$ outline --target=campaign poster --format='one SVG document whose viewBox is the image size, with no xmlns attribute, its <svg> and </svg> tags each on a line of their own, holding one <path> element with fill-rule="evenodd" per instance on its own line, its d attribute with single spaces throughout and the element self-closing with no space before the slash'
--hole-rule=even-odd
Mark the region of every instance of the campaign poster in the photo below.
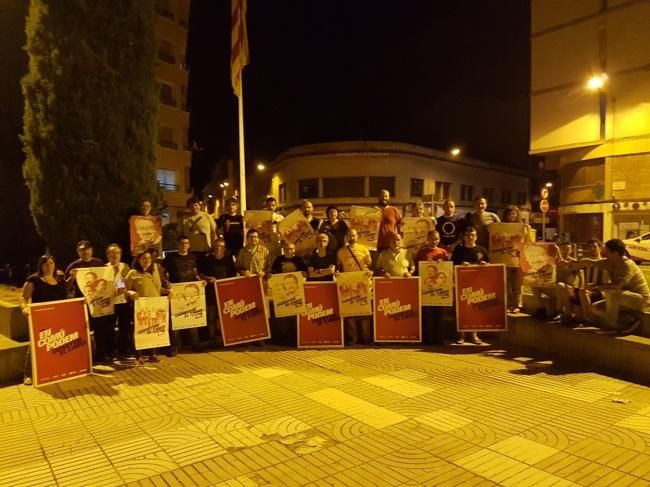
<svg viewBox="0 0 650 487">
<path fill-rule="evenodd" d="M 519 257 L 525 241 L 525 227 L 523 223 L 492 223 L 487 227 L 489 232 L 489 257 L 491 263 L 501 263 L 513 267 L 519 267 Z"/>
<path fill-rule="evenodd" d="M 268 283 L 273 299 L 274 312 L 276 317 L 282 317 L 295 316 L 304 312 L 305 303 L 304 286 L 304 279 L 301 272 L 292 272 L 288 273 L 275 274 L 270 277 Z"/>
<path fill-rule="evenodd" d="M 87 375 L 92 371 L 92 362 L 86 306 L 83 298 L 67 300 L 30 304 L 29 325 L 33 383 L 36 387 Z"/>
<path fill-rule="evenodd" d="M 76 283 L 84 296 L 88 305 L 91 317 L 99 317 L 114 314 L 114 300 L 115 296 L 114 277 L 114 270 L 110 267 L 92 267 L 90 268 L 78 268 L 76 275 Z"/>
<path fill-rule="evenodd" d="M 305 304 L 305 310 L 299 315 L 297 328 L 298 348 L 326 348 L 343 347 L 343 320 L 339 311 L 336 282 L 308 282 L 304 284 Z"/>
<path fill-rule="evenodd" d="M 348 227 L 357 230 L 358 238 L 358 242 L 366 247 L 370 250 L 376 250 L 379 227 L 382 217 L 382 212 L 381 208 L 356 206 L 352 205 L 350 211 L 350 219 Z"/>
<path fill-rule="evenodd" d="M 205 281 L 196 281 L 171 284 L 171 294 L 169 298 L 171 306 L 171 329 L 178 330 L 207 326 L 207 321 L 205 291 Z"/>
<path fill-rule="evenodd" d="M 305 217 L 300 209 L 297 209 L 288 215 L 277 225 L 281 240 L 294 243 L 296 248 L 296 254 L 300 256 L 308 255 L 316 245 L 317 231 L 313 229 L 309 222 Z"/>
<path fill-rule="evenodd" d="M 245 234 L 251 229 L 257 229 L 261 243 L 268 249 L 273 246 L 277 246 L 277 234 L 274 230 L 273 217 L 273 212 L 265 210 L 247 210 L 245 213 Z"/>
<path fill-rule="evenodd" d="M 150 216 L 134 215 L 129 218 L 130 246 L 131 254 L 134 255 L 139 251 L 149 249 L 156 249 L 159 256 L 162 256 L 162 221 L 160 216 Z"/>
<path fill-rule="evenodd" d="M 473 332 L 486 331 L 503 331 L 507 330 L 506 311 L 505 280 L 505 266 L 501 264 L 489 264 L 487 265 L 455 266 L 457 330 Z"/>
<path fill-rule="evenodd" d="M 556 256 L 558 252 L 556 244 L 552 242 L 536 242 L 524 244 L 520 260 L 520 268 L 522 275 L 522 285 L 530 287 L 551 287 L 555 286 L 556 280 Z"/>
<path fill-rule="evenodd" d="M 165 296 L 159 297 L 140 297 L 135 300 L 134 311 L 134 332 L 135 350 L 141 350 L 169 346 L 169 299 Z"/>
<path fill-rule="evenodd" d="M 421 306 L 453 306 L 454 274 L 454 266 L 452 261 L 422 261 L 418 263 L 418 273 L 420 281 Z"/>
<path fill-rule="evenodd" d="M 220 323 L 224 345 L 227 346 L 261 340 L 270 339 L 270 330 L 264 302 L 265 298 L 262 287 L 261 279 L 257 276 L 237 277 L 220 280 L 215 283 L 215 290 L 219 309 Z"/>
<path fill-rule="evenodd" d="M 342 317 L 361 316 L 367 316 L 372 314 L 372 308 L 371 303 L 372 299 L 371 290 L 371 283 L 369 273 L 365 271 L 360 271 L 356 272 L 347 272 L 336 275 L 335 280 L 337 286 L 338 300 L 340 313 Z"/>
<path fill-rule="evenodd" d="M 418 277 L 400 278 L 394 278 L 374 277 L 374 342 L 422 342 L 420 303 L 420 281 Z"/>
<path fill-rule="evenodd" d="M 415 251 L 419 250 L 425 243 L 428 232 L 435 229 L 435 223 L 433 219 L 426 217 L 406 217 L 402 219 L 402 228 L 403 238 L 402 247 Z"/>
</svg>

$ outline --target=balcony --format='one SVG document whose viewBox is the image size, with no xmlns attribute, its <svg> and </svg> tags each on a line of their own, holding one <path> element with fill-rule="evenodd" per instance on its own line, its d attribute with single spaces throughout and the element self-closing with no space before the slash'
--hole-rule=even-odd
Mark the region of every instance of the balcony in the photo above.
<svg viewBox="0 0 650 487">
<path fill-rule="evenodd" d="M 158 187 L 166 191 L 177 192 L 179 191 L 179 185 L 175 184 L 165 183 L 158 181 Z"/>
<path fill-rule="evenodd" d="M 176 101 L 173 97 L 161 95 L 160 98 L 160 102 L 165 105 L 176 108 L 175 107 L 177 106 Z"/>
</svg>

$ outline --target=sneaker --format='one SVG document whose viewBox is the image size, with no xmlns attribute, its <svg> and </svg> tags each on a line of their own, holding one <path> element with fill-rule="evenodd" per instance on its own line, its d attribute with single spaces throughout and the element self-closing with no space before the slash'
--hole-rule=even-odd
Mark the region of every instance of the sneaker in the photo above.
<svg viewBox="0 0 650 487">
<path fill-rule="evenodd" d="M 179 353 L 177 348 L 175 347 L 171 347 L 167 352 L 167 357 L 176 357 L 178 354 Z"/>
<path fill-rule="evenodd" d="M 476 345 L 482 345 L 483 343 L 483 342 L 479 337 L 475 337 L 472 339 L 472 343 Z"/>
<path fill-rule="evenodd" d="M 161 361 L 161 360 L 158 356 L 154 354 L 155 355 L 151 355 L 148 357 L 148 361 L 154 363 L 160 363 Z"/>
<path fill-rule="evenodd" d="M 31 386 L 33 383 L 32 378 L 30 377 L 24 377 L 23 382 L 23 384 L 27 386 Z"/>
<path fill-rule="evenodd" d="M 465 342 L 464 338 L 460 338 L 456 340 L 456 344 L 461 345 L 463 345 Z"/>
</svg>

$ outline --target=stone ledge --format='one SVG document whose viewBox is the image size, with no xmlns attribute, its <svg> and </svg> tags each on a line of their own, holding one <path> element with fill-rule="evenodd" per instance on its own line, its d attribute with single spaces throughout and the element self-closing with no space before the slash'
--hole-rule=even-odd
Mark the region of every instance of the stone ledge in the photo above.
<svg viewBox="0 0 650 487">
<path fill-rule="evenodd" d="M 0 300 L 0 335 L 19 341 L 25 341 L 29 340 L 28 321 L 23 315 L 19 306 L 15 304 Z"/>
<path fill-rule="evenodd" d="M 0 335 L 0 384 L 15 383 L 22 379 L 23 370 L 25 358 L 29 342 L 19 342 Z"/>
</svg>

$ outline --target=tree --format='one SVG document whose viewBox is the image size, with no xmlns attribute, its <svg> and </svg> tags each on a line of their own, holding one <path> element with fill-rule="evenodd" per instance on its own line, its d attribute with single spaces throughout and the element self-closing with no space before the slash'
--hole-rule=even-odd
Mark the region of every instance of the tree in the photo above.
<svg viewBox="0 0 650 487">
<path fill-rule="evenodd" d="M 155 169 L 155 152 L 158 100 L 155 72 L 154 0 L 87 1 L 83 0 L 31 0 L 26 25 L 29 68 L 21 83 L 25 100 L 23 144 L 26 157 L 23 172 L 31 196 L 30 210 L 37 229 L 52 253 L 61 259 L 74 257 L 74 244 L 81 239 L 91 239 L 98 251 L 111 241 L 128 242 L 127 217 L 143 197 L 157 203 L 157 187 Z"/>
</svg>

